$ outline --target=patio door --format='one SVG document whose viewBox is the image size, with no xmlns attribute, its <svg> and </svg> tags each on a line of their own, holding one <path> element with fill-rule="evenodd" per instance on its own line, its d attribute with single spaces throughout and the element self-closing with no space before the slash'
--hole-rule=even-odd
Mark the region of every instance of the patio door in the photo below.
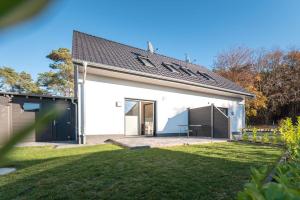
<svg viewBox="0 0 300 200">
<path fill-rule="evenodd" d="M 142 135 L 151 136 L 153 135 L 154 131 L 154 102 L 141 101 L 142 109 L 142 114 L 141 129 L 142 127 L 141 133 Z"/>
<path fill-rule="evenodd" d="M 155 112 L 154 114 L 155 108 L 155 102 L 151 101 L 139 100 L 125 99 L 125 135 L 128 136 L 140 136 L 138 135 L 152 136 L 154 133 L 154 120 Z"/>
<path fill-rule="evenodd" d="M 140 102 L 136 100 L 125 100 L 125 135 L 128 136 L 135 136 L 139 135 L 139 130 L 140 130 L 139 126 L 140 122 Z"/>
</svg>

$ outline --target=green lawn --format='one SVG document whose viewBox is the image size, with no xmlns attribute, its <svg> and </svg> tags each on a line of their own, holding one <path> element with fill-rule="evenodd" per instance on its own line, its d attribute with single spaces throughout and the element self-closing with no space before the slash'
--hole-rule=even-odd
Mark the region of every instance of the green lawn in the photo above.
<svg viewBox="0 0 300 200">
<path fill-rule="evenodd" d="M 9 156 L 10 162 L 5 165 L 17 166 L 18 172 L 0 177 L 0 199 L 119 199 L 231 199 L 236 197 L 236 193 L 242 189 L 244 184 L 249 180 L 250 166 L 257 167 L 265 164 L 271 166 L 277 161 L 282 152 L 279 148 L 257 145 L 237 143 L 217 143 L 213 144 L 174 147 L 158 149 L 130 150 L 111 145 L 102 145 L 68 149 L 53 149 L 49 147 L 36 147 L 18 148 Z"/>
</svg>

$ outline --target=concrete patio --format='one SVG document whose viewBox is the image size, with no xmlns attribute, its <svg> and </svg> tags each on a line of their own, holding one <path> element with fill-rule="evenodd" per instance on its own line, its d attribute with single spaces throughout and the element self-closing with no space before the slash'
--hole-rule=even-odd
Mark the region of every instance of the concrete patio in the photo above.
<svg viewBox="0 0 300 200">
<path fill-rule="evenodd" d="M 109 143 L 117 145 L 123 147 L 132 149 L 145 148 L 165 147 L 183 145 L 188 145 L 203 144 L 215 142 L 226 142 L 228 139 L 221 139 L 202 137 L 189 137 L 183 136 L 161 137 L 149 137 L 139 136 L 137 137 L 108 137 L 101 142 L 94 143 L 88 144 L 77 144 L 73 142 L 26 142 L 16 145 L 17 147 L 21 147 L 44 146 L 51 146 L 58 149 L 63 148 L 73 148 L 93 145 Z"/>
<path fill-rule="evenodd" d="M 123 138 L 119 138 L 109 139 L 105 142 L 115 144 L 120 146 L 132 149 L 141 148 L 145 148 L 164 147 L 173 146 L 184 145 L 188 145 L 203 144 L 215 142 L 225 142 L 228 140 L 226 139 L 216 139 L 201 137 L 121 137 Z"/>
</svg>

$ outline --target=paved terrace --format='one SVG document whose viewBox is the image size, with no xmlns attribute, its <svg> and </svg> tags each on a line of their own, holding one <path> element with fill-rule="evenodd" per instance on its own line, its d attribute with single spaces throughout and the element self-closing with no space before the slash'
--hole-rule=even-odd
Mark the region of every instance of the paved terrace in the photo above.
<svg viewBox="0 0 300 200">
<path fill-rule="evenodd" d="M 21 143 L 17 145 L 18 147 L 39 146 L 51 146 L 54 148 L 71 148 L 99 144 L 110 143 L 127 148 L 134 149 L 141 148 L 145 148 L 166 147 L 171 146 L 186 145 L 203 144 L 215 142 L 225 142 L 228 140 L 224 139 L 214 139 L 203 137 L 188 137 L 184 136 L 178 137 L 179 136 L 165 137 L 148 137 L 141 136 L 137 137 L 130 137 L 108 138 L 104 143 L 104 139 L 102 142 L 98 142 L 93 144 L 80 145 L 70 142 L 29 142 Z"/>
<path fill-rule="evenodd" d="M 172 146 L 185 145 L 202 144 L 214 142 L 225 142 L 228 140 L 226 139 L 215 139 L 200 137 L 124 137 L 120 138 L 110 139 L 106 142 L 115 144 L 121 146 L 134 149 L 135 148 L 144 148 L 163 147 Z"/>
</svg>

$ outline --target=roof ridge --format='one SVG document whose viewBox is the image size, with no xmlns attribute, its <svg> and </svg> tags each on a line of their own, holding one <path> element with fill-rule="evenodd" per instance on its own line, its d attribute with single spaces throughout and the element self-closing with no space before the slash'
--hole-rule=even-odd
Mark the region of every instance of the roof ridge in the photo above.
<svg viewBox="0 0 300 200">
<path fill-rule="evenodd" d="M 75 30 L 73 30 L 73 34 L 75 32 L 86 35 L 107 41 L 118 44 L 124 46 L 140 50 L 146 52 L 148 52 L 144 49 L 143 49 L 136 47 L 130 45 L 115 41 L 108 39 L 98 36 L 83 32 Z M 186 61 L 176 58 L 157 53 L 154 52 L 154 54 L 170 59 L 174 59 L 178 61 L 186 63 L 194 66 L 203 69 L 203 68 L 209 71 L 212 71 L 207 68 L 199 64 L 189 63 L 186 62 Z"/>
</svg>

